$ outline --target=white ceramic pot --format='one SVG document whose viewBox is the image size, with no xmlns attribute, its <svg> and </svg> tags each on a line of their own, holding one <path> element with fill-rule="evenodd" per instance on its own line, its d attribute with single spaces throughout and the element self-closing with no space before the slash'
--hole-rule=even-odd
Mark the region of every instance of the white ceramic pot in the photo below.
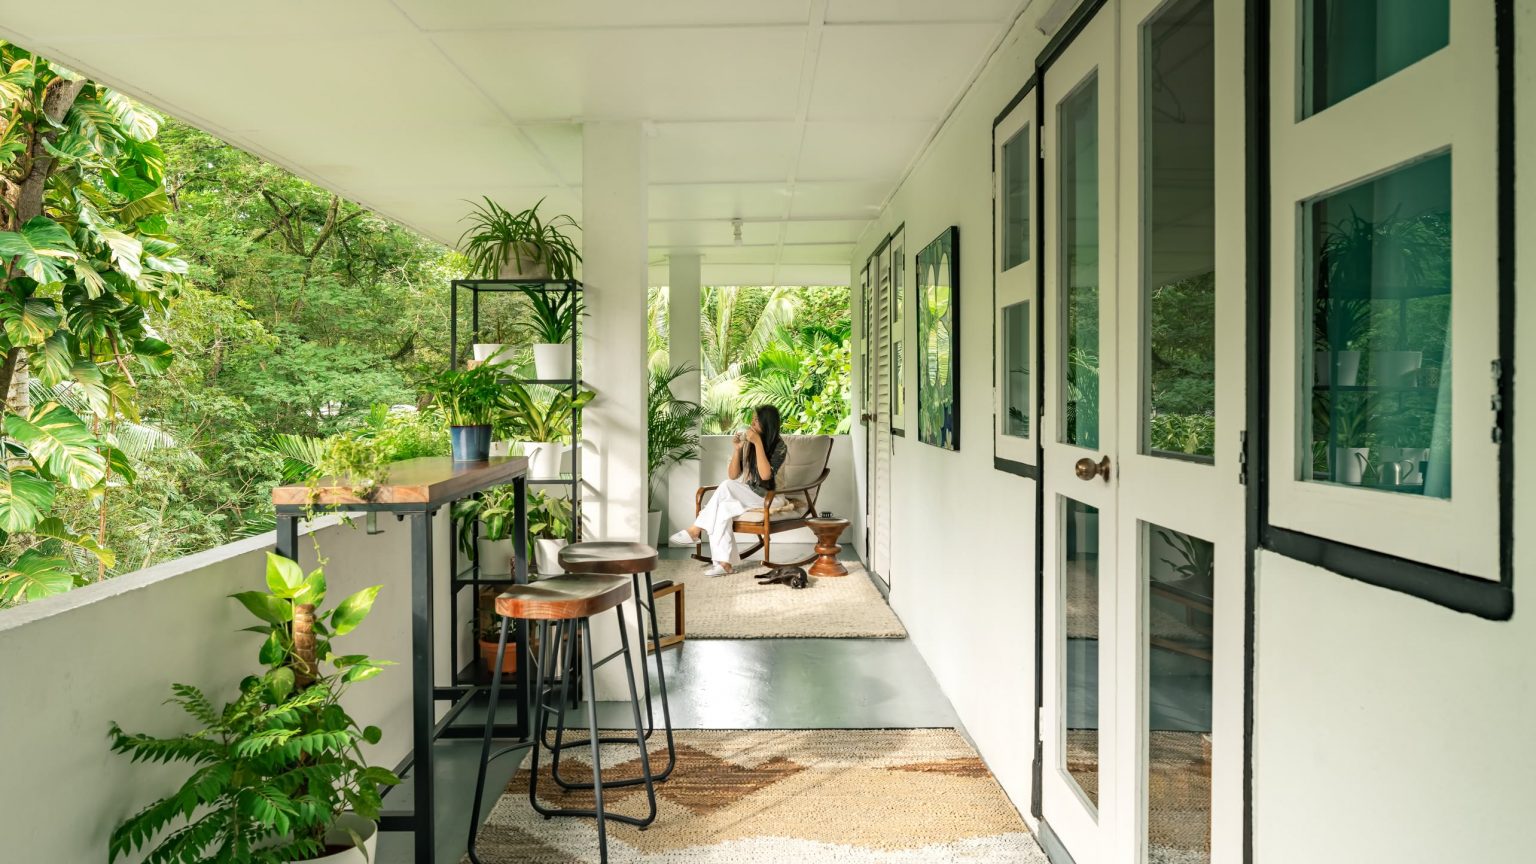
<svg viewBox="0 0 1536 864">
<path fill-rule="evenodd" d="M 562 445 L 551 442 L 523 442 L 523 454 L 529 458 L 529 478 L 537 480 L 558 479 L 560 474 Z"/>
<path fill-rule="evenodd" d="M 660 544 L 662 517 L 662 511 L 658 510 L 648 511 L 648 520 L 647 524 L 648 536 L 648 544 L 653 548 L 659 548 Z"/>
<path fill-rule="evenodd" d="M 1356 350 L 1339 351 L 1337 355 L 1338 363 L 1338 372 L 1337 381 L 1331 382 L 1340 386 L 1355 386 L 1359 383 L 1358 379 L 1361 359 L 1361 352 Z"/>
<path fill-rule="evenodd" d="M 506 363 L 513 362 L 515 347 L 497 343 L 475 343 L 472 348 L 474 360 L 481 363 L 489 362 Z"/>
<path fill-rule="evenodd" d="M 518 244 L 507 244 L 505 261 L 498 272 L 498 277 L 502 279 L 547 279 L 549 275 L 548 263 L 534 263 L 532 251 L 526 243 Z"/>
<path fill-rule="evenodd" d="M 1382 385 L 1397 386 L 1406 386 L 1414 383 L 1414 376 L 1422 364 L 1422 351 L 1383 351 L 1373 353 L 1371 358 L 1377 382 Z"/>
<path fill-rule="evenodd" d="M 564 572 L 559 563 L 558 558 L 560 550 L 567 545 L 568 541 L 564 539 L 550 539 L 538 538 L 534 540 L 536 568 L 540 575 L 559 575 Z"/>
<path fill-rule="evenodd" d="M 490 458 L 504 458 L 511 455 L 512 449 L 515 445 L 513 441 L 492 441 L 490 445 L 489 454 Z"/>
<path fill-rule="evenodd" d="M 572 373 L 571 347 L 569 343 L 535 343 L 533 347 L 536 377 L 542 380 L 565 380 L 570 378 Z"/>
<path fill-rule="evenodd" d="M 377 824 L 352 813 L 343 813 L 336 821 L 335 825 L 326 833 L 325 842 L 329 845 L 348 845 L 353 843 L 352 834 L 363 839 L 362 849 L 354 848 L 310 860 L 309 864 L 366 864 L 376 860 Z"/>
<path fill-rule="evenodd" d="M 480 579 L 505 577 L 512 573 L 514 561 L 513 546 L 511 539 L 491 540 L 480 538 L 478 550 L 480 569 Z"/>
<path fill-rule="evenodd" d="M 1334 451 L 1335 465 L 1334 478 L 1337 482 L 1354 485 L 1358 485 L 1363 482 L 1365 475 L 1365 469 L 1369 460 L 1370 448 L 1356 448 L 1336 447 Z"/>
</svg>

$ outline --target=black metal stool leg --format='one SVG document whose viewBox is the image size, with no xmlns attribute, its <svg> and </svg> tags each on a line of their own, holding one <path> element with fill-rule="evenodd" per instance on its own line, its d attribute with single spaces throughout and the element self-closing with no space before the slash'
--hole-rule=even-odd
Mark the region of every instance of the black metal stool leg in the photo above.
<svg viewBox="0 0 1536 864">
<path fill-rule="evenodd" d="M 557 719 L 557 729 L 563 724 L 564 708 L 563 704 L 550 705 L 545 702 L 545 694 L 552 691 L 554 686 L 554 674 L 558 670 L 561 645 L 558 637 L 550 640 L 548 622 L 541 622 L 540 659 L 535 687 L 537 703 L 535 714 L 532 755 L 530 771 L 529 798 L 532 808 L 548 820 L 557 812 L 539 805 L 537 797 L 537 784 L 539 773 L 539 753 L 544 744 L 547 731 L 549 714 L 554 713 Z M 566 622 L 560 622 L 556 627 L 563 630 Z"/>
<path fill-rule="evenodd" d="M 624 659 L 624 670 L 629 691 L 635 730 L 635 741 L 638 748 L 642 771 L 641 778 L 646 788 L 649 805 L 649 814 L 637 825 L 642 831 L 653 822 L 657 814 L 657 803 L 647 744 L 641 721 L 639 706 L 633 674 L 630 645 L 621 606 L 618 611 L 621 640 L 621 648 Z"/>
<path fill-rule="evenodd" d="M 511 619 L 503 617 L 497 653 L 493 672 L 475 791 L 473 799 L 467 848 L 468 856 L 474 864 L 481 864 L 476 848 L 477 837 L 480 824 L 480 813 L 488 767 L 492 757 L 490 752 L 495 726 L 495 717 L 500 695 L 502 671 Z M 532 745 L 537 752 L 536 742 L 511 746 L 497 755 L 499 756 Z M 545 625 L 541 623 L 541 646 L 543 629 Z"/>
<path fill-rule="evenodd" d="M 640 663 L 644 666 L 648 666 L 651 653 L 648 646 L 655 645 L 656 670 L 665 731 L 667 742 L 667 767 L 655 777 L 655 782 L 665 781 L 671 774 L 676 764 L 676 752 L 667 687 L 664 670 L 664 660 L 660 645 L 659 625 L 657 621 L 655 597 L 653 587 L 653 574 L 648 571 L 645 575 L 645 592 L 649 605 L 650 638 L 648 643 L 642 631 L 642 643 L 645 647 L 641 651 Z M 650 694 L 647 686 L 647 711 L 650 711 Z M 649 725 L 646 736 L 648 741 L 653 725 Z"/>
<path fill-rule="evenodd" d="M 601 864 L 607 864 L 608 858 L 600 753 L 601 749 L 597 726 L 595 697 L 593 681 L 593 658 L 590 629 L 590 619 L 581 619 L 576 626 L 582 636 L 583 662 L 583 681 L 587 706 L 588 727 L 593 779 L 594 811 L 597 827 Z"/>
</svg>

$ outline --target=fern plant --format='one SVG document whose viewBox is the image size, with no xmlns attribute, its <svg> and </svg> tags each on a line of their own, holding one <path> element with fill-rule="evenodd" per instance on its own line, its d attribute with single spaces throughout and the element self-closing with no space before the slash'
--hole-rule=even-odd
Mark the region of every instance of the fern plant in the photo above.
<svg viewBox="0 0 1536 864">
<path fill-rule="evenodd" d="M 111 749 L 137 762 L 188 764 L 192 772 L 177 791 L 144 807 L 117 826 L 109 841 L 109 862 L 144 851 L 145 864 L 180 862 L 227 862 L 237 864 L 302 861 L 326 855 L 325 835 L 348 808 L 365 819 L 377 819 L 382 806 L 380 788 L 400 782 L 391 770 L 367 765 L 360 748 L 380 741 L 380 729 L 358 725 L 339 703 L 349 685 L 376 676 L 389 664 L 360 655 L 336 655 L 331 641 L 354 630 L 368 616 L 380 586 L 354 593 L 326 613 L 318 612 L 327 592 L 323 568 L 305 576 L 294 561 L 268 553 L 266 573 L 268 591 L 246 591 L 232 596 L 263 623 L 247 630 L 266 634 L 257 657 L 265 672 L 242 680 L 237 698 L 220 708 L 199 688 L 175 683 L 171 701 L 201 726 L 195 731 L 168 738 L 126 732 L 115 723 L 110 728 Z"/>
</svg>

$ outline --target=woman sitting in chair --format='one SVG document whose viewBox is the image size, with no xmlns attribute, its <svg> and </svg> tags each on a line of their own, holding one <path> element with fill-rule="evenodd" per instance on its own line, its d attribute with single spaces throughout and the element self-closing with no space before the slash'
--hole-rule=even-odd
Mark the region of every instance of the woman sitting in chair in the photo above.
<svg viewBox="0 0 1536 864">
<path fill-rule="evenodd" d="M 670 539 L 673 544 L 685 545 L 698 543 L 702 534 L 708 534 L 712 563 L 705 575 L 721 576 L 732 572 L 739 559 L 732 527 L 734 521 L 748 510 L 764 506 L 764 493 L 775 488 L 775 477 L 788 457 L 788 448 L 780 433 L 781 420 L 778 409 L 770 404 L 755 408 L 753 421 L 748 429 L 733 436 L 733 452 L 727 469 L 728 479 L 722 482 L 709 502 L 700 512 L 693 526 L 677 532 Z"/>
</svg>

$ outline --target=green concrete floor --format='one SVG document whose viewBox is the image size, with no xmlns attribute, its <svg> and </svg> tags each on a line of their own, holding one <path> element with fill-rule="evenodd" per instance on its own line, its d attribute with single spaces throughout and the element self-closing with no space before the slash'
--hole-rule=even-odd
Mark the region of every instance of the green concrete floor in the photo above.
<svg viewBox="0 0 1536 864">
<path fill-rule="evenodd" d="M 959 726 L 954 712 L 916 648 L 906 639 L 766 639 L 758 640 L 690 640 L 663 653 L 674 728 L 883 728 Z M 457 864 L 464 851 L 479 742 L 457 741 L 439 745 L 438 814 L 438 864 Z M 383 864 L 411 863 L 410 833 L 382 833 L 376 858 Z M 599 703 L 599 719 L 604 726 L 623 727 L 631 721 L 627 703 Z M 493 762 L 488 789 L 504 788 L 519 760 L 515 755 Z M 400 806 L 410 798 L 410 788 L 391 793 Z M 686 557 L 686 550 L 667 549 L 664 558 Z M 476 722 L 479 713 L 466 711 L 465 722 Z M 495 801 L 488 796 L 481 819 Z"/>
</svg>

